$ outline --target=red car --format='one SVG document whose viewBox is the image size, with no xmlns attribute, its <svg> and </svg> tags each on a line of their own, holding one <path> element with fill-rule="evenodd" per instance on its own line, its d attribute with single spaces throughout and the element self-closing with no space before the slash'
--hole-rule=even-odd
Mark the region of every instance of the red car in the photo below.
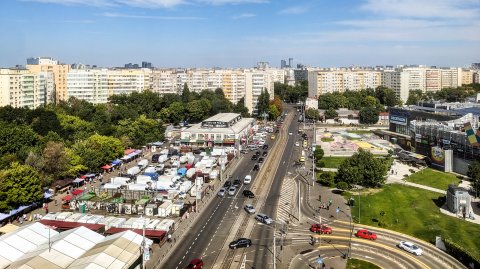
<svg viewBox="0 0 480 269">
<path fill-rule="evenodd" d="M 377 235 L 374 233 L 364 229 L 360 230 L 359 229 L 355 235 L 358 237 L 371 240 L 375 240 L 377 239 Z"/>
<path fill-rule="evenodd" d="M 310 231 L 313 232 L 323 234 L 331 234 L 332 232 L 332 228 L 324 224 L 312 224 Z"/>
<path fill-rule="evenodd" d="M 195 259 L 193 259 L 185 269 L 201 269 L 203 266 L 203 261 L 201 259 L 197 258 Z"/>
</svg>

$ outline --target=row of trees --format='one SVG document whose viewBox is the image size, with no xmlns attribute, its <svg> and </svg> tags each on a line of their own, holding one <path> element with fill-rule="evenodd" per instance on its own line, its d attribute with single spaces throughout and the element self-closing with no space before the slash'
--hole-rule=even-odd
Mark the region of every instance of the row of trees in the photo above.
<svg viewBox="0 0 480 269">
<path fill-rule="evenodd" d="M 263 117 L 263 115 L 268 115 L 268 118 L 274 120 L 278 118 L 281 114 L 283 110 L 283 102 L 280 98 L 279 96 L 275 95 L 273 100 L 270 100 L 270 94 L 265 89 L 264 92 L 263 90 L 258 98 L 257 109 L 257 114 L 259 117 Z"/>
<path fill-rule="evenodd" d="M 449 102 L 464 102 L 467 98 L 472 96 L 476 94 L 476 93 L 480 93 L 480 84 L 475 84 L 464 85 L 454 88 L 445 88 L 435 92 L 427 92 L 425 93 L 420 90 L 409 91 L 409 97 L 406 103 L 408 105 L 412 105 L 416 104 L 421 101 L 439 100 L 443 100 Z"/>
<path fill-rule="evenodd" d="M 274 88 L 275 96 L 277 96 L 282 100 L 288 103 L 296 103 L 300 101 L 304 101 L 305 99 L 308 95 L 308 81 L 299 81 L 293 86 L 281 83 L 278 82 L 274 83 Z"/>
<path fill-rule="evenodd" d="M 190 92 L 186 86 L 181 94 L 167 94 L 162 96 L 148 91 L 126 95 L 115 95 L 109 98 L 109 102 L 105 104 L 95 104 L 73 98 L 58 104 L 52 104 L 32 110 L 27 108 L 0 107 L 0 211 L 4 212 L 21 205 L 36 201 L 42 197 L 42 187 L 50 186 L 55 179 L 74 177 L 81 173 L 99 171 L 99 167 L 122 156 L 125 148 L 142 146 L 148 143 L 163 140 L 166 122 L 175 124 L 185 121 L 196 122 L 220 112 L 237 112 L 247 117 L 248 112 L 241 100 L 236 106 L 226 99 L 221 88 L 214 91 Z"/>
</svg>

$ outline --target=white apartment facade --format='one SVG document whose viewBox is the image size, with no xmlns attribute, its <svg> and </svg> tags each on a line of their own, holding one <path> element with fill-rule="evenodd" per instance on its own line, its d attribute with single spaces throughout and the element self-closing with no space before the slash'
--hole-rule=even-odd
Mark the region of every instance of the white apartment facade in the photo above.
<svg viewBox="0 0 480 269">
<path fill-rule="evenodd" d="M 250 113 L 256 115 L 258 111 L 257 112 L 258 99 L 262 92 L 266 90 L 270 96 L 270 100 L 273 100 L 274 96 L 274 80 L 272 75 L 267 71 L 253 69 L 245 71 L 245 105 L 248 109 Z"/>
<path fill-rule="evenodd" d="M 68 97 L 74 97 L 78 99 L 84 100 L 95 104 L 106 103 L 108 100 L 109 95 L 108 78 L 108 69 L 73 69 L 68 73 L 67 82 L 67 93 Z"/>
<path fill-rule="evenodd" d="M 52 94 L 53 81 L 53 77 L 47 74 L 35 74 L 25 69 L 0 69 L 0 106 L 5 106 L 9 105 L 13 107 L 27 107 L 33 109 L 43 105 L 47 104 L 47 90 Z"/>
</svg>

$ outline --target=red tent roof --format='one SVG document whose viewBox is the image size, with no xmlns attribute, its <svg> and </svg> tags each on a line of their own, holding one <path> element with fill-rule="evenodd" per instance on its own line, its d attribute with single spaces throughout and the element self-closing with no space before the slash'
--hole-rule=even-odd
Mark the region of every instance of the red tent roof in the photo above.
<svg viewBox="0 0 480 269">
<path fill-rule="evenodd" d="M 145 233 L 145 237 L 152 239 L 157 239 L 161 240 L 165 237 L 166 233 L 166 231 L 154 230 L 147 230 L 146 228 Z M 129 230 L 130 230 L 140 235 L 143 235 L 143 233 L 142 229 L 121 228 L 120 228 L 113 227 L 105 231 L 105 234 L 114 234 Z"/>
<path fill-rule="evenodd" d="M 105 165 L 100 168 L 104 169 L 109 169 L 112 167 L 109 165 Z"/>
<path fill-rule="evenodd" d="M 70 201 L 72 199 L 72 195 L 68 195 L 64 197 L 61 199 L 65 201 Z"/>
<path fill-rule="evenodd" d="M 101 224 L 81 223 L 77 222 L 70 222 L 54 220 L 40 220 L 40 223 L 50 226 L 54 226 L 61 230 L 67 230 L 76 228 L 82 226 L 94 231 L 98 231 L 106 226 L 103 224 Z"/>
<path fill-rule="evenodd" d="M 124 155 L 127 155 L 131 153 L 135 152 L 135 149 L 127 149 L 124 151 Z"/>
<path fill-rule="evenodd" d="M 72 191 L 73 196 L 74 195 L 78 195 L 83 193 L 83 190 L 79 189 L 76 189 Z"/>
<path fill-rule="evenodd" d="M 83 175 L 79 178 L 84 179 L 88 178 L 87 177 L 86 175 Z"/>
</svg>

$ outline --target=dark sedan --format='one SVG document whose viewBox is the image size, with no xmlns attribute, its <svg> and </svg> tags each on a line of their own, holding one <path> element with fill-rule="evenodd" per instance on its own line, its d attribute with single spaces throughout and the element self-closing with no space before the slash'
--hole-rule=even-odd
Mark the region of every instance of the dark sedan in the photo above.
<svg viewBox="0 0 480 269">
<path fill-rule="evenodd" d="M 244 196 L 248 198 L 255 198 L 255 196 L 253 192 L 249 190 L 244 190 L 243 193 Z"/>
<path fill-rule="evenodd" d="M 236 240 L 231 242 L 229 245 L 230 250 L 231 249 L 235 249 L 240 248 L 250 247 L 252 244 L 251 240 L 246 238 L 240 238 Z"/>
</svg>

